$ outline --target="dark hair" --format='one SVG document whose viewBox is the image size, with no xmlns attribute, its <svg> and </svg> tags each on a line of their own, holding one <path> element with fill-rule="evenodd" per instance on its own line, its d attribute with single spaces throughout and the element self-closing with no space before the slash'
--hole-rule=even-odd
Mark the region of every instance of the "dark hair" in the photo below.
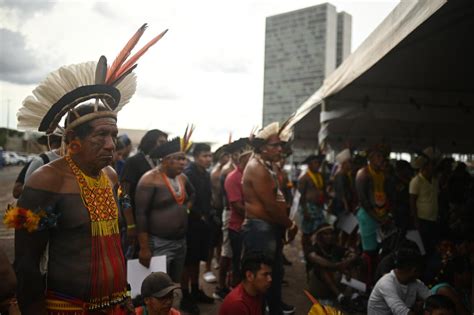
<svg viewBox="0 0 474 315">
<path fill-rule="evenodd" d="M 409 248 L 402 248 L 395 252 L 395 260 L 394 264 L 396 269 L 406 270 L 414 267 L 420 269 L 422 269 L 421 268 L 423 264 L 423 260 L 421 254 L 417 251 L 413 249 Z"/>
<path fill-rule="evenodd" d="M 119 138 L 117 140 L 121 142 L 124 146 L 125 147 L 129 145 L 131 145 L 131 141 L 127 134 L 123 134 L 117 137 Z"/>
<path fill-rule="evenodd" d="M 424 304 L 424 311 L 430 312 L 430 313 L 435 310 L 444 309 L 454 312 L 456 308 L 454 302 L 446 296 L 438 294 L 437 294 L 429 296 L 425 301 Z"/>
<path fill-rule="evenodd" d="M 196 157 L 200 154 L 204 152 L 210 152 L 211 150 L 210 146 L 208 144 L 202 143 L 196 143 L 193 149 L 193 156 Z"/>
<path fill-rule="evenodd" d="M 73 113 L 69 113 L 66 119 L 66 123 L 65 127 L 67 128 L 68 124 L 70 124 L 80 117 L 84 116 L 84 115 L 92 113 L 96 111 L 100 112 L 109 110 L 102 105 L 95 106 L 97 105 L 92 103 L 83 104 L 78 106 L 73 111 L 79 115 L 78 117 Z M 77 126 L 77 127 L 73 128 L 74 135 L 81 139 L 81 140 L 88 136 L 94 130 L 89 123 L 95 119 L 86 122 Z M 68 137 L 66 137 L 66 143 L 70 143 Z"/>
<path fill-rule="evenodd" d="M 248 270 L 254 274 L 255 274 L 261 269 L 261 265 L 263 264 L 268 266 L 272 266 L 273 262 L 271 258 L 267 255 L 262 252 L 249 252 L 244 255 L 241 261 L 241 271 L 243 276 Z"/>
<path fill-rule="evenodd" d="M 149 130 L 142 138 L 138 147 L 138 150 L 141 151 L 146 154 L 150 153 L 150 151 L 156 147 L 157 142 L 158 138 L 163 137 L 169 137 L 166 133 L 162 131 L 157 129 L 152 129 L 154 130 Z"/>
</svg>

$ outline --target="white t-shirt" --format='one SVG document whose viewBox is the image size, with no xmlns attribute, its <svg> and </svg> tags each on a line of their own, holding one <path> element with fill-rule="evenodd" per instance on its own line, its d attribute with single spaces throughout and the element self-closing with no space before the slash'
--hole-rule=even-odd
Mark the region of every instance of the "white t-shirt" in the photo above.
<svg viewBox="0 0 474 315">
<path fill-rule="evenodd" d="M 431 292 L 419 279 L 407 285 L 400 284 L 396 276 L 393 269 L 391 272 L 380 278 L 373 289 L 368 302 L 367 315 L 388 315 L 392 314 L 397 315 L 406 315 L 415 304 L 416 300 L 419 299 L 424 300 L 431 295 Z"/>
</svg>

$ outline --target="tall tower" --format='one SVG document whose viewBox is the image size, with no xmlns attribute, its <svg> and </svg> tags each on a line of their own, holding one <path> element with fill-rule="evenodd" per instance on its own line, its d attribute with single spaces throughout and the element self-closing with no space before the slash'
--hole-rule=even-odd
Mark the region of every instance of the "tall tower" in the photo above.
<svg viewBox="0 0 474 315">
<path fill-rule="evenodd" d="M 351 32 L 351 16 L 346 13 L 338 13 L 333 5 L 327 3 L 273 16 L 266 19 L 263 117 L 263 125 L 276 121 L 284 121 L 310 96 L 321 86 L 324 80 L 350 52 Z"/>
</svg>

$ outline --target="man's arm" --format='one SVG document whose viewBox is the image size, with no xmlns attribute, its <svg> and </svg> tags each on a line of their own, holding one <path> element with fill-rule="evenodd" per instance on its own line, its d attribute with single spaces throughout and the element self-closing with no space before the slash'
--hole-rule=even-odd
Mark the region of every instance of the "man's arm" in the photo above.
<svg viewBox="0 0 474 315">
<path fill-rule="evenodd" d="M 293 222 L 289 219 L 286 210 L 286 202 L 278 202 L 276 199 L 276 195 L 274 191 L 277 188 L 272 177 L 268 171 L 263 167 L 264 166 L 259 165 L 252 168 L 253 174 L 252 173 L 251 183 L 256 195 L 262 203 L 264 209 L 269 217 L 271 217 L 274 223 L 281 225 L 286 228 L 289 228 L 293 226 Z"/>
<path fill-rule="evenodd" d="M 409 315 L 414 315 L 415 313 L 409 309 L 409 308 L 405 303 L 398 295 L 397 291 L 393 283 L 389 282 L 379 286 L 380 294 L 383 298 L 393 314 L 400 315 L 408 314 Z"/>
<path fill-rule="evenodd" d="M 419 193 L 419 187 L 418 182 L 416 177 L 410 181 L 409 187 L 409 191 L 410 197 L 409 201 L 412 219 L 414 224 L 417 229 L 419 228 L 418 217 L 417 212 L 418 214 L 417 205 L 417 201 Z"/>
<path fill-rule="evenodd" d="M 306 219 L 308 217 L 309 213 L 307 208 L 306 199 L 306 193 L 308 184 L 307 177 L 308 176 L 303 176 L 299 178 L 298 182 L 298 186 L 297 188 L 300 193 L 300 200 L 299 204 L 300 206 L 303 210 L 303 215 Z"/>
<path fill-rule="evenodd" d="M 148 172 L 143 175 L 138 184 L 135 192 L 136 222 L 136 228 L 138 232 L 138 239 L 140 247 L 139 256 L 139 262 L 146 267 L 149 267 L 152 255 L 149 245 L 148 226 L 148 216 L 153 200 L 154 193 L 156 188 L 153 184 L 153 173 Z"/>
<path fill-rule="evenodd" d="M 49 230 L 30 232 L 24 229 L 15 230 L 15 262 L 18 279 L 18 298 L 23 314 L 46 314 L 45 305 L 45 280 L 39 269 L 40 261 L 46 248 L 49 238 Z M 18 206 L 32 211 L 55 206 L 55 196 L 62 185 L 62 179 L 64 175 L 59 172 L 54 168 L 48 165 L 39 169 L 31 175 L 26 184 L 23 192 L 18 202 Z"/>
<path fill-rule="evenodd" d="M 35 170 L 39 169 L 40 167 L 44 165 L 42 158 L 38 156 L 35 156 L 31 161 L 30 165 L 29 165 L 25 175 L 24 182 L 26 183 L 27 181 Z"/>
<path fill-rule="evenodd" d="M 372 218 L 378 222 L 380 222 L 380 218 L 375 215 L 373 207 L 370 200 L 370 189 L 369 178 L 366 170 L 362 169 L 357 173 L 356 180 L 356 190 L 359 202 L 361 206 Z"/>
</svg>

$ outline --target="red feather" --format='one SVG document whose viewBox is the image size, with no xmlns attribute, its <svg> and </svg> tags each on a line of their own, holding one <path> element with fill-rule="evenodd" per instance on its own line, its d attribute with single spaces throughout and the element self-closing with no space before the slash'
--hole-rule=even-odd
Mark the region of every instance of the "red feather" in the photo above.
<svg viewBox="0 0 474 315">
<path fill-rule="evenodd" d="M 166 30 L 154 38 L 140 50 L 127 61 L 120 69 L 116 75 L 117 78 L 135 64 L 138 59 L 152 46 L 157 42 L 165 35 L 168 30 Z"/>
<path fill-rule="evenodd" d="M 147 27 L 146 23 L 141 26 L 128 42 L 115 59 L 110 68 L 108 69 L 106 79 L 106 83 L 109 84 L 119 77 L 118 73 L 121 69 L 123 64 L 129 56 L 133 48 L 134 48 L 145 31 Z"/>
</svg>

